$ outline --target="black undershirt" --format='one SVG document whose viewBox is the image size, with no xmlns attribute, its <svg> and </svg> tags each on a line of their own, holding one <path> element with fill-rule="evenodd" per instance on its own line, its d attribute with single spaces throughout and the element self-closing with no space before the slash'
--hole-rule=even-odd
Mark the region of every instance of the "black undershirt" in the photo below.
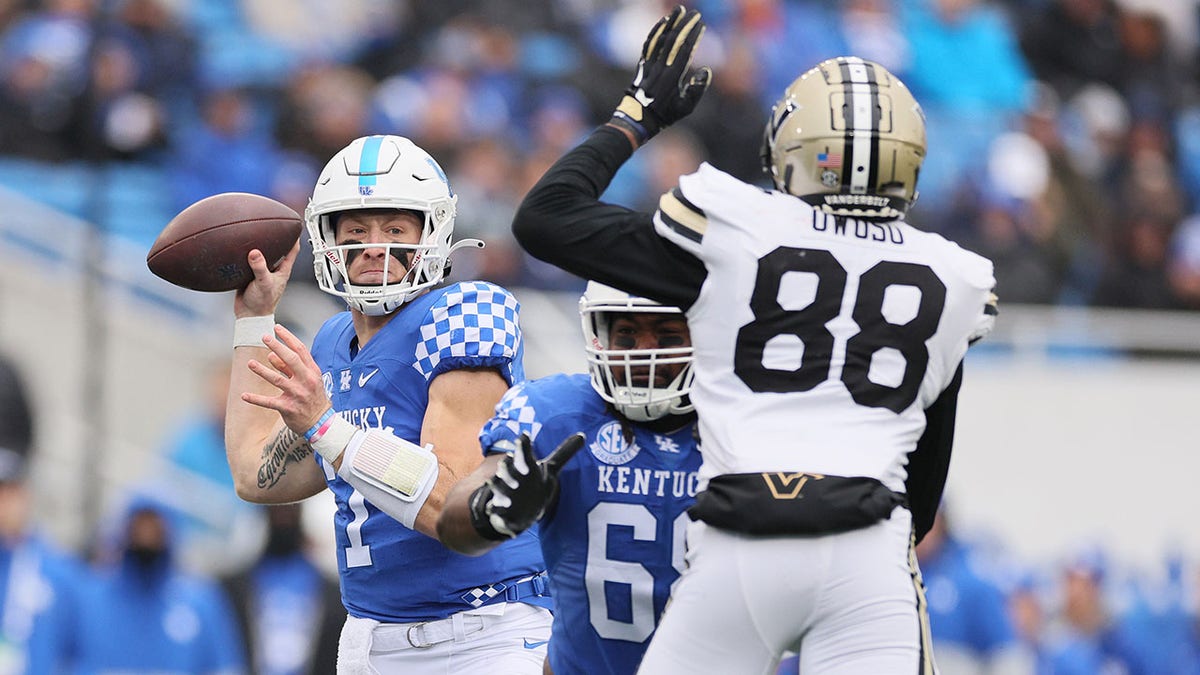
<svg viewBox="0 0 1200 675">
<path fill-rule="evenodd" d="M 618 130 L 602 125 L 578 146 L 559 159 L 536 184 L 522 202 L 514 219 L 513 232 L 520 245 L 533 256 L 581 277 L 595 280 L 626 292 L 687 310 L 695 301 L 707 272 L 700 260 L 655 233 L 651 214 L 597 201 L 620 167 L 633 153 L 628 139 Z"/>
</svg>

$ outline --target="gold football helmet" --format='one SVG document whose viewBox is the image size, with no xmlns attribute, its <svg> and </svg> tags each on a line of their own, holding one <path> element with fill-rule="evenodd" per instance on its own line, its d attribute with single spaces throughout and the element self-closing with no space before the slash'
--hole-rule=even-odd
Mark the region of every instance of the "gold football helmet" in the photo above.
<svg viewBox="0 0 1200 675">
<path fill-rule="evenodd" d="M 796 79 L 774 106 L 765 131 L 762 155 L 764 166 L 779 190 L 792 194 L 830 214 L 860 218 L 900 219 L 917 196 L 916 183 L 926 151 L 925 119 L 920 106 L 905 85 L 880 64 L 855 57 L 839 57 L 822 62 Z"/>
</svg>

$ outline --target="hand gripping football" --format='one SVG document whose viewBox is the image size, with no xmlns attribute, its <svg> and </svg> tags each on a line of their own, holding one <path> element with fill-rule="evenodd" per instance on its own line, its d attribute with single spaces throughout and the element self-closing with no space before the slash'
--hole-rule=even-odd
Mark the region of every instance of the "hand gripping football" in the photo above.
<svg viewBox="0 0 1200 675">
<path fill-rule="evenodd" d="M 230 192 L 211 196 L 194 203 L 175 216 L 160 233 L 147 255 L 147 265 L 154 274 L 175 285 L 197 291 L 216 292 L 235 290 L 245 287 L 255 277 L 247 261 L 248 252 L 256 248 L 261 251 L 272 269 L 276 268 L 299 238 L 302 228 L 302 219 L 292 208 L 267 197 L 248 193 Z"/>
</svg>

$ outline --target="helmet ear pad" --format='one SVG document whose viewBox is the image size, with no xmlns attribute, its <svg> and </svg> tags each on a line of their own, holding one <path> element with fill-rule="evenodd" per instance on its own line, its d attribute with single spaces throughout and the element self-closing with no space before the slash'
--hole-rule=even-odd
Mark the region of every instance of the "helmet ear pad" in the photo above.
<svg viewBox="0 0 1200 675">
<path fill-rule="evenodd" d="M 901 218 L 917 196 L 916 184 L 926 151 L 925 121 L 920 106 L 905 85 L 881 65 L 854 57 L 840 57 L 822 62 L 796 79 L 773 108 L 764 133 L 762 160 L 777 189 L 797 196 L 828 214 L 862 218 Z"/>
</svg>

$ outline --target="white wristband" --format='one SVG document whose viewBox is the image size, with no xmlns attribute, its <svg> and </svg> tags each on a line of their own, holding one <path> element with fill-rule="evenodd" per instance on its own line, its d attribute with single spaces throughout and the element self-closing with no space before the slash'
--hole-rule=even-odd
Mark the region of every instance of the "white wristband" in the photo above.
<svg viewBox="0 0 1200 675">
<path fill-rule="evenodd" d="M 310 443 L 314 450 L 331 465 L 336 461 L 351 441 L 361 430 L 354 424 L 335 414 L 329 421 L 329 426 L 326 431 Z"/>
<path fill-rule="evenodd" d="M 243 346 L 256 347 L 265 347 L 262 341 L 262 336 L 274 333 L 275 316 L 273 315 L 244 317 L 235 319 L 233 343 L 234 348 Z"/>
</svg>

